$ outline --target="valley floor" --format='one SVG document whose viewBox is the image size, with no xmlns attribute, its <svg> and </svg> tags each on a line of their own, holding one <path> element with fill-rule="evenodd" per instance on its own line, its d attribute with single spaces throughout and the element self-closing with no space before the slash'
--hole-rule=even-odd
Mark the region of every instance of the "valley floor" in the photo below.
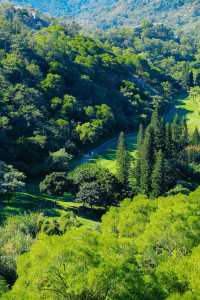
<svg viewBox="0 0 200 300">
<path fill-rule="evenodd" d="M 0 210 L 0 221 L 12 215 L 16 215 L 35 211 L 39 211 L 50 217 L 56 217 L 61 215 L 68 210 L 72 211 L 80 218 L 83 223 L 90 224 L 94 224 L 100 220 L 102 215 L 105 213 L 105 209 L 98 207 L 90 208 L 85 207 L 80 203 L 75 202 L 71 194 L 67 193 L 62 197 L 51 197 L 47 195 L 40 194 L 37 181 L 34 183 L 28 184 L 26 191 L 16 193 L 16 196 L 8 202 L 4 202 Z M 77 161 L 77 165 L 87 163 L 96 163 L 101 166 L 107 168 L 114 173 L 116 172 L 116 160 L 115 162 L 117 138 L 115 138 L 107 142 L 92 150 Z M 189 96 L 177 100 L 176 105 L 168 112 L 166 119 L 170 119 L 177 114 L 186 117 L 189 126 L 189 130 L 194 130 L 195 126 L 200 129 L 200 124 L 199 120 L 200 114 L 200 96 L 196 97 Z M 131 155 L 134 156 L 136 143 L 136 134 L 135 133 L 127 135 L 127 144 Z"/>
</svg>

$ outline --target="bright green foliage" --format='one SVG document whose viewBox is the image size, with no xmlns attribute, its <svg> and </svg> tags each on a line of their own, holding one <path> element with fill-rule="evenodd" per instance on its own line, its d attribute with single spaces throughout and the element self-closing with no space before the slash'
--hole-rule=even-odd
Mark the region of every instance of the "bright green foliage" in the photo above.
<svg viewBox="0 0 200 300">
<path fill-rule="evenodd" d="M 53 152 L 50 152 L 49 157 L 46 162 L 47 168 L 47 169 L 52 170 L 63 171 L 67 171 L 69 168 L 69 164 L 73 156 L 66 152 L 65 148 L 62 148 L 57 151 Z"/>
<path fill-rule="evenodd" d="M 0 281 L 0 295 L 1 293 L 1 288 L 6 287 L 6 283 L 11 285 L 16 279 L 16 263 L 19 256 L 29 250 L 39 231 L 43 220 L 43 214 L 28 214 L 21 216 L 8 218 L 4 224 L 0 228 L 0 279 L 2 275 L 5 278 L 6 282 L 2 279 Z"/>
<path fill-rule="evenodd" d="M 97 141 L 97 140 L 101 134 L 102 126 L 103 125 L 101 120 L 99 120 L 97 121 L 87 122 L 81 125 L 77 125 L 77 126 L 76 130 L 79 135 L 80 139 L 80 141 L 84 144 L 88 143 L 92 144 L 93 142 Z"/>
<path fill-rule="evenodd" d="M 61 235 L 65 233 L 68 230 L 73 227 L 79 227 L 81 224 L 77 217 L 71 212 L 67 212 L 64 214 L 59 218 L 55 218 L 49 219 L 51 218 L 45 218 L 42 223 L 41 228 L 41 232 L 42 232 L 50 236 L 55 235 Z"/>
<path fill-rule="evenodd" d="M 92 230 L 86 227 L 74 228 L 68 231 L 62 236 L 52 236 L 40 235 L 39 240 L 32 246 L 31 251 L 20 258 L 18 264 L 18 278 L 11 292 L 7 293 L 2 299 L 25 299 L 30 300 L 53 299 L 103 299 L 120 300 L 129 299 L 139 300 L 194 299 L 199 299 L 199 246 L 200 242 L 199 215 L 200 206 L 199 201 L 200 189 L 188 196 L 179 195 L 162 198 L 152 201 L 142 196 L 138 196 L 132 200 L 127 200 L 122 203 L 120 208 L 112 208 L 103 218 L 100 229 Z"/>
</svg>

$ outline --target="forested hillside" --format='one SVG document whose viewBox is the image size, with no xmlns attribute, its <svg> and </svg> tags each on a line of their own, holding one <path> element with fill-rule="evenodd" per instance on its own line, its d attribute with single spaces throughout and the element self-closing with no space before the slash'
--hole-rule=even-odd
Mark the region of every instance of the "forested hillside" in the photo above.
<svg viewBox="0 0 200 300">
<path fill-rule="evenodd" d="M 199 280 L 200 228 L 199 213 L 200 200 L 200 49 L 198 35 L 178 33 L 170 27 L 147 20 L 141 22 L 137 28 L 125 27 L 103 30 L 94 30 L 90 33 L 76 23 L 43 15 L 35 10 L 5 4 L 0 7 L 0 300 L 147 300 L 200 300 Z M 95 18 L 91 25 L 101 22 L 102 5 L 110 5 L 114 19 L 116 3 L 120 13 L 128 11 L 126 19 L 140 9 L 139 20 L 147 10 L 156 17 L 166 13 L 188 8 L 192 1 L 96 1 L 70 1 L 67 7 L 69 14 L 73 4 L 74 14 L 82 16 L 82 8 L 89 8 L 93 4 L 94 12 L 100 12 L 98 21 L 91 12 L 90 18 Z M 108 23 L 100 26 L 106 28 L 112 24 L 122 24 L 106 16 Z M 49 10 L 60 3 L 52 1 L 47 5 Z"/>
<path fill-rule="evenodd" d="M 183 28 L 187 31 L 194 28 L 199 25 L 199 20 L 198 20 L 200 8 L 199 0 L 173 0 L 169 1 L 163 0 L 152 0 L 148 1 L 144 0 L 135 0 L 131 1 L 119 0 L 100 0 L 96 1 L 92 0 L 80 0 L 76 1 L 72 0 L 53 0 L 49 2 L 42 0 L 37 1 L 31 0 L 13 0 L 12 2 L 19 5 L 29 5 L 44 12 L 48 13 L 54 16 L 66 16 L 74 19 L 81 24 L 92 29 L 95 27 L 106 29 L 106 28 L 117 27 L 124 25 L 131 25 L 135 26 L 139 25 L 142 19 L 147 19 L 157 23 L 165 23 L 163 24 Z"/>
<path fill-rule="evenodd" d="M 40 23 L 37 18 L 32 27 L 32 20 L 25 10 L 17 10 L 7 7 L 1 17 L 1 63 L 0 67 L 1 79 L 1 97 L 0 101 L 2 109 L 0 113 L 1 139 L 0 159 L 13 164 L 28 175 L 41 174 L 56 169 L 61 171 L 66 169 L 71 159 L 102 139 L 113 135 L 121 130 L 128 131 L 136 129 L 140 122 L 146 122 L 150 116 L 156 101 L 164 108 L 169 104 L 171 95 L 184 88 L 169 75 L 148 61 L 141 53 L 127 52 L 103 43 L 97 38 L 92 38 L 79 34 L 75 28 L 56 24 L 48 26 L 47 21 L 41 19 Z M 168 91 L 170 97 L 165 98 L 165 86 L 169 86 Z M 39 29 L 34 28 L 36 23 Z"/>
</svg>

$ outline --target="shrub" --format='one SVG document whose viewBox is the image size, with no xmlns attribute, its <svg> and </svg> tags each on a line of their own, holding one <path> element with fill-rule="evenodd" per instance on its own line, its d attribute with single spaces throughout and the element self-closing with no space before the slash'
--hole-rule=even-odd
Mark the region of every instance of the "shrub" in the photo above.
<svg viewBox="0 0 200 300">
<path fill-rule="evenodd" d="M 48 175 L 46 176 L 44 180 L 40 183 L 40 192 L 49 194 L 50 195 L 56 195 L 60 196 L 64 194 L 65 190 L 66 190 L 67 182 L 66 174 L 62 172 L 55 172 Z"/>
</svg>

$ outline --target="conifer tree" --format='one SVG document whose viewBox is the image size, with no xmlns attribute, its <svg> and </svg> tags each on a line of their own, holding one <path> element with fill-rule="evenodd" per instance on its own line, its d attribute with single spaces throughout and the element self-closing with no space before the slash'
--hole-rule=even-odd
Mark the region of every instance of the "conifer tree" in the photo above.
<svg viewBox="0 0 200 300">
<path fill-rule="evenodd" d="M 142 147 L 144 140 L 144 129 L 142 124 L 140 124 L 140 125 L 137 137 L 137 156 L 134 169 L 134 174 L 136 181 L 137 187 L 141 186 L 140 185 L 141 168 L 141 155 Z"/>
<path fill-rule="evenodd" d="M 152 123 L 150 123 L 153 129 L 154 135 L 154 141 L 155 151 L 159 151 L 159 150 L 164 148 L 164 130 L 163 121 L 164 120 L 160 119 L 159 115 L 158 106 L 154 111 L 152 115 L 151 122 Z"/>
<path fill-rule="evenodd" d="M 197 73 L 195 81 L 195 85 L 198 86 L 200 86 L 200 73 Z"/>
<path fill-rule="evenodd" d="M 189 142 L 189 135 L 188 130 L 187 121 L 184 119 L 181 124 L 181 131 L 180 142 L 180 146 L 183 148 L 187 146 Z"/>
<path fill-rule="evenodd" d="M 190 71 L 188 77 L 188 86 L 190 87 L 194 87 L 194 78 L 193 73 L 194 72 Z"/>
<path fill-rule="evenodd" d="M 185 62 L 183 66 L 182 73 L 182 77 L 181 75 L 182 79 L 182 82 L 185 88 L 187 89 L 189 86 L 189 68 L 188 63 Z"/>
<path fill-rule="evenodd" d="M 171 127 L 170 123 L 167 123 L 165 126 L 165 155 L 167 158 L 171 158 L 172 156 L 172 136 Z"/>
<path fill-rule="evenodd" d="M 164 174 L 164 159 L 162 151 L 160 150 L 156 155 L 155 162 L 152 174 L 151 185 L 151 195 L 154 199 L 155 198 L 159 196 L 163 193 L 164 189 L 163 182 L 164 184 L 164 178 L 163 180 Z"/>
<path fill-rule="evenodd" d="M 123 132 L 121 132 L 119 136 L 117 148 L 116 157 L 117 176 L 117 177 L 119 181 L 122 185 L 126 185 L 128 181 L 129 166 L 130 162 L 129 156 L 126 145 L 125 136 Z"/>
<path fill-rule="evenodd" d="M 199 145 L 200 143 L 200 134 L 198 128 L 196 127 L 193 133 L 191 141 L 193 145 Z"/>
<path fill-rule="evenodd" d="M 173 156 L 176 156 L 177 154 L 180 150 L 181 140 L 180 141 L 181 135 L 180 119 L 178 115 L 176 115 L 171 125 L 172 141 L 172 152 Z"/>
<path fill-rule="evenodd" d="M 150 177 L 151 177 L 152 166 L 154 154 L 154 147 L 153 149 L 154 140 L 153 129 L 151 125 L 146 129 L 145 134 L 145 136 L 143 145 L 141 151 L 141 168 L 140 185 L 140 189 L 142 193 L 149 195 L 151 185 L 151 181 Z"/>
<path fill-rule="evenodd" d="M 142 124 L 140 124 L 138 133 L 137 138 L 137 148 L 138 150 L 141 146 L 143 142 L 144 138 L 144 128 Z"/>
</svg>

